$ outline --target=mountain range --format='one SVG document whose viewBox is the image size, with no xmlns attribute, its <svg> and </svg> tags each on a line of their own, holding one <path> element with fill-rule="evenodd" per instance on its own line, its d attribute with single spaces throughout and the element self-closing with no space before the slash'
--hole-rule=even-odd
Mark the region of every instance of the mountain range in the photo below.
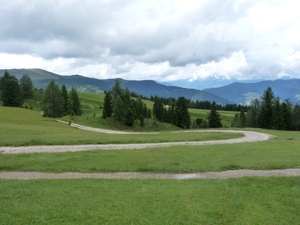
<svg viewBox="0 0 300 225">
<path fill-rule="evenodd" d="M 119 79 L 123 88 L 127 88 L 132 92 L 148 97 L 156 95 L 162 97 L 167 98 L 171 97 L 176 98 L 182 96 L 193 101 L 215 101 L 219 104 L 239 104 L 246 105 L 256 98 L 260 99 L 260 97 L 267 87 L 271 87 L 276 97 L 277 95 L 282 100 L 288 99 L 295 104 L 300 104 L 300 79 L 266 81 L 262 81 L 253 83 L 247 83 L 235 82 L 224 86 L 204 89 L 202 90 L 172 86 L 172 84 L 164 84 L 151 80 L 143 80 L 139 81 L 135 80 L 129 80 Z M 78 91 L 85 92 L 97 93 L 110 90 L 115 83 L 115 79 L 98 79 L 86 77 L 79 75 L 72 75 L 68 76 L 56 74 L 42 69 L 11 69 L 7 72 L 19 79 L 25 74 L 29 75 L 35 87 L 44 89 L 53 78 L 59 86 L 63 84 L 69 88 L 73 86 L 77 88 Z M 0 77 L 4 75 L 5 70 L 0 70 Z"/>
</svg>

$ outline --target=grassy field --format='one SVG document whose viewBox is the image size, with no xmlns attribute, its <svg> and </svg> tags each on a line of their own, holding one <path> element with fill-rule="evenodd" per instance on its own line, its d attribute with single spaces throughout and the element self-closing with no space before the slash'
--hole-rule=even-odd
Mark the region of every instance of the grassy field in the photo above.
<svg viewBox="0 0 300 225">
<path fill-rule="evenodd" d="M 42 180 L 0 180 L 0 224 L 300 224 L 300 177 L 293 178 L 245 178 L 222 180 L 120 180 L 116 179 Z M 209 171 L 221 171 L 235 169 L 267 169 L 294 168 L 300 166 L 300 132 L 277 131 L 254 129 L 248 129 L 274 135 L 273 139 L 264 142 L 209 146 L 191 146 L 122 151 L 92 151 L 68 153 L 44 153 L 9 155 L 0 154 L 0 172 L 6 171 L 81 172 L 122 172 L 126 171 L 145 172 L 175 172 L 179 173 Z M 0 107 L 0 145 L 72 144 L 97 143 L 123 143 L 221 139 L 233 137 L 219 134 L 179 133 L 164 132 L 158 135 L 107 135 L 79 130 L 40 115 L 38 102 L 31 102 L 35 110 Z M 101 102 L 95 101 L 94 97 L 86 94 L 84 98 L 84 115 L 74 119 L 85 124 L 96 124 L 90 121 L 98 116 Z M 191 110 L 192 118 L 203 117 L 207 112 L 199 110 Z M 223 121 L 231 122 L 232 113 L 221 112 Z M 108 120 L 106 127 L 111 128 Z M 173 127 L 164 127 L 172 131 Z"/>
<path fill-rule="evenodd" d="M 242 135 L 236 134 L 214 133 L 209 134 L 191 133 L 185 133 L 183 134 L 179 133 L 163 132 L 159 134 L 119 135 L 111 135 L 87 131 L 77 129 L 64 124 L 59 123 L 54 119 L 42 117 L 39 112 L 32 110 L 19 108 L 3 107 L 0 106 L 0 115 L 1 113 L 0 122 L 1 125 L 0 130 L 0 146 L 12 146 L 31 145 L 76 144 L 96 144 L 119 143 L 134 143 L 157 142 L 185 141 L 200 140 L 226 139 L 230 138 L 239 137 Z"/>
<path fill-rule="evenodd" d="M 270 132 L 277 137 L 268 141 L 253 143 L 246 143 L 225 145 L 209 146 L 179 146 L 166 148 L 135 150 L 113 151 L 91 151 L 68 153 L 45 153 L 10 155 L 0 155 L 0 170 L 5 171 L 9 171 L 20 170 L 25 171 L 64 172 L 68 171 L 87 172 L 120 172 L 124 171 L 135 172 L 175 172 L 179 173 L 188 172 L 221 171 L 235 169 L 269 169 L 292 168 L 300 166 L 300 139 L 299 132 L 285 132 L 274 131 Z"/>
<path fill-rule="evenodd" d="M 24 181 L 0 180 L 1 189 L 0 196 L 0 209 L 1 224 L 127 224 L 247 224 L 285 224 L 289 225 L 300 223 L 299 213 L 300 209 L 300 178 L 241 178 L 240 179 L 218 180 L 187 180 L 183 181 L 159 180 L 95 180 L 91 179 L 73 180 L 42 180 Z"/>
</svg>

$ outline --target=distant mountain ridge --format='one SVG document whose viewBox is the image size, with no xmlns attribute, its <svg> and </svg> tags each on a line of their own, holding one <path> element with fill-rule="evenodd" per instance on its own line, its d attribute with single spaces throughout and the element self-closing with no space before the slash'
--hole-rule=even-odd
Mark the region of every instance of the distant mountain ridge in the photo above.
<svg viewBox="0 0 300 225">
<path fill-rule="evenodd" d="M 144 80 L 140 81 L 119 79 L 123 87 L 128 89 L 132 92 L 148 97 L 157 95 L 158 96 L 167 98 L 171 97 L 176 98 L 182 96 L 193 101 L 215 101 L 219 104 L 225 105 L 228 104 L 238 104 L 247 105 L 255 98 L 259 99 L 267 87 L 271 87 L 275 95 L 279 97 L 283 101 L 288 98 L 293 104 L 300 104 L 300 79 L 296 79 L 267 81 L 263 81 L 251 83 L 234 82 L 234 83 L 220 87 L 203 89 L 202 91 L 197 89 L 185 88 L 156 82 L 152 80 Z M 78 91 L 84 92 L 97 93 L 110 90 L 115 83 L 115 79 L 100 79 L 90 78 L 79 75 L 72 75 L 68 76 L 55 74 L 45 70 L 39 69 L 9 69 L 8 72 L 20 79 L 22 75 L 27 74 L 31 77 L 35 87 L 44 89 L 53 78 L 59 85 L 65 84 L 69 88 L 73 86 L 77 88 Z M 1 78 L 6 70 L 0 70 L 0 76 Z"/>
<path fill-rule="evenodd" d="M 238 104 L 242 104 L 247 105 L 255 98 L 259 99 L 263 93 L 267 88 L 267 87 L 271 87 L 274 93 L 275 97 L 279 97 L 281 101 L 288 99 L 294 104 L 300 104 L 300 79 L 295 79 L 285 80 L 279 79 L 272 81 L 263 81 L 255 83 L 244 83 L 236 82 L 222 87 L 205 89 L 203 91 L 216 94 L 225 98 Z"/>
<path fill-rule="evenodd" d="M 73 86 L 77 88 L 78 91 L 96 93 L 111 90 L 111 89 L 115 83 L 115 79 L 100 79 L 90 78 L 78 75 L 63 76 L 40 69 L 11 69 L 7 70 L 10 74 L 16 76 L 19 80 L 24 74 L 28 74 L 30 76 L 35 87 L 44 89 L 53 78 L 59 86 L 63 84 L 69 88 Z M 122 85 L 125 89 L 127 87 L 130 91 L 148 97 L 157 95 L 158 96 L 166 98 L 172 97 L 177 99 L 177 98 L 182 96 L 193 101 L 215 101 L 219 104 L 225 105 L 228 104 L 235 104 L 231 101 L 223 98 L 214 94 L 195 89 L 191 89 L 173 86 L 167 86 L 156 82 L 152 80 L 144 80 L 140 81 L 119 79 Z M 0 76 L 3 76 L 5 70 L 0 70 Z"/>
</svg>

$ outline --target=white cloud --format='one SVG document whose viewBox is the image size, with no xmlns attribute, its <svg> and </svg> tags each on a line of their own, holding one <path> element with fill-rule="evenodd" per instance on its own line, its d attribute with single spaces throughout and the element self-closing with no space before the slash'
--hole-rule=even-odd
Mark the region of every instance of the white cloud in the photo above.
<svg viewBox="0 0 300 225">
<path fill-rule="evenodd" d="M 0 19 L 2 23 L 0 30 L 0 68 L 40 68 L 63 74 L 81 74 L 87 76 L 99 78 L 107 78 L 120 77 L 126 79 L 153 79 L 161 81 L 173 81 L 179 79 L 194 81 L 212 76 L 216 77 L 242 79 L 257 79 L 262 78 L 275 79 L 284 76 L 288 76 L 300 78 L 300 34 L 299 29 L 300 25 L 299 2 L 292 0 L 281 1 L 265 0 L 255 0 L 251 1 L 237 0 L 205 0 L 201 1 L 187 0 L 146 1 L 130 0 L 119 1 L 113 0 L 97 0 L 93 1 L 73 0 L 50 1 L 46 0 L 19 0 L 2 2 L 0 10 Z"/>
</svg>

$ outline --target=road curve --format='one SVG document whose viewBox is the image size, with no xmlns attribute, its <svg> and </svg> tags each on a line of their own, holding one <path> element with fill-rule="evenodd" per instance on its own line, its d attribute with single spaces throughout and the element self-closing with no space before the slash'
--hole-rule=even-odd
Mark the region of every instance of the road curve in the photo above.
<svg viewBox="0 0 300 225">
<path fill-rule="evenodd" d="M 149 148 L 155 148 L 177 146 L 196 146 L 207 145 L 228 144 L 263 141 L 270 139 L 271 135 L 268 134 L 249 131 L 223 130 L 196 130 L 188 132 L 215 132 L 238 133 L 243 133 L 244 137 L 232 139 L 224 140 L 197 141 L 185 142 L 174 142 L 152 143 L 128 144 L 107 144 L 85 145 L 64 145 L 42 146 L 32 146 L 10 147 L 0 147 L 0 152 L 3 154 L 12 154 L 35 153 L 40 153 L 69 152 L 81 151 L 96 150 L 129 150 Z"/>
</svg>

